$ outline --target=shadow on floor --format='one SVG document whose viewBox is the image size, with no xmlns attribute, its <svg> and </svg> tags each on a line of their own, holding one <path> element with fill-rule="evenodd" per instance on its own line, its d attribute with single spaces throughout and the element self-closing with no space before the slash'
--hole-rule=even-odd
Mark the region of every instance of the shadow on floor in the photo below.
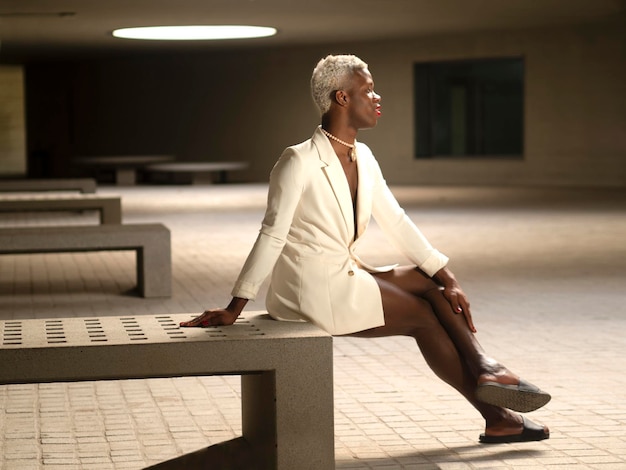
<svg viewBox="0 0 626 470">
<path fill-rule="evenodd" d="M 267 468 L 267 465 L 262 465 L 259 460 L 256 453 L 243 437 L 239 437 L 204 449 L 169 460 L 153 466 L 148 467 L 144 470 L 234 470 L 254 470 Z"/>
<path fill-rule="evenodd" d="M 444 447 L 422 451 L 414 453 L 396 456 L 395 458 L 377 459 L 337 460 L 336 465 L 336 470 L 365 470 L 381 468 L 388 466 L 395 468 L 414 467 L 423 470 L 439 470 L 444 462 L 446 467 L 455 462 L 471 463 L 492 461 L 496 465 L 500 462 L 506 460 L 510 461 L 520 459 L 536 458 L 547 451 L 536 449 L 530 449 L 503 447 L 501 451 L 492 452 L 487 455 L 480 450 L 485 447 L 479 444 L 465 446 L 451 447 Z"/>
</svg>

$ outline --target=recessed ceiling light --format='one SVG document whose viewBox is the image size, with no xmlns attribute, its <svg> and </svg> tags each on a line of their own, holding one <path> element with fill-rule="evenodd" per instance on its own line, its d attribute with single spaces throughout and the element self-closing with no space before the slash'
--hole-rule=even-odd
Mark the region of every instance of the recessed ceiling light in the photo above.
<svg viewBox="0 0 626 470">
<path fill-rule="evenodd" d="M 235 25 L 189 25 L 187 26 L 163 26 L 139 27 L 118 29 L 112 32 L 114 37 L 130 39 L 155 40 L 213 40 L 236 39 L 266 37 L 276 35 L 277 29 L 270 27 Z"/>
</svg>

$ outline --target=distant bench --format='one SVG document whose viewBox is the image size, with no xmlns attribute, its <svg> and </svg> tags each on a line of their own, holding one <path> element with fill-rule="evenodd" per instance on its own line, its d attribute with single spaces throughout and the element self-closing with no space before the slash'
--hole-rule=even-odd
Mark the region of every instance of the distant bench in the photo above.
<svg viewBox="0 0 626 470">
<path fill-rule="evenodd" d="M 52 253 L 57 252 L 82 252 L 120 250 L 134 250 L 136 254 L 136 267 L 138 288 L 143 297 L 160 297 L 171 296 L 171 242 L 169 229 L 161 224 L 135 224 L 117 225 L 110 224 L 104 225 L 26 227 L 0 228 L 0 254 Z"/>
<path fill-rule="evenodd" d="M 107 197 L 96 195 L 68 196 L 33 195 L 25 196 L 4 196 L 0 195 L 0 212 L 51 211 L 56 211 L 95 210 L 99 212 L 100 220 L 100 224 L 121 224 L 122 218 L 121 200 L 120 197 Z"/>
<path fill-rule="evenodd" d="M 91 178 L 76 178 L 74 179 L 12 179 L 0 180 L 0 192 L 28 192 L 51 191 L 78 191 L 82 193 L 96 193 L 96 180 Z"/>
<path fill-rule="evenodd" d="M 189 314 L 144 315 L 115 317 L 12 320 L 0 320 L 0 384 L 11 384 L 223 375 L 241 375 L 242 437 L 149 467 L 156 470 L 202 469 L 309 470 L 334 470 L 333 373 L 332 337 L 310 323 L 274 321 L 266 315 L 251 312 L 242 315 L 233 326 L 202 329 L 181 329 L 178 322 L 192 318 Z"/>
<path fill-rule="evenodd" d="M 174 160 L 174 156 L 166 155 L 113 155 L 110 156 L 78 157 L 74 161 L 77 165 L 81 165 L 92 168 L 97 172 L 100 170 L 110 170 L 114 172 L 116 185 L 130 186 L 136 184 L 137 173 L 147 165 L 155 163 L 166 162 Z"/>
<path fill-rule="evenodd" d="M 244 162 L 170 162 L 168 163 L 158 163 L 147 165 L 144 170 L 151 173 L 161 173 L 173 175 L 180 174 L 182 178 L 173 177 L 173 182 L 189 183 L 190 182 L 194 184 L 209 183 L 214 181 L 211 177 L 212 174 L 217 174 L 216 182 L 225 184 L 228 180 L 228 172 L 232 171 L 243 170 L 248 167 L 248 163 Z"/>
</svg>

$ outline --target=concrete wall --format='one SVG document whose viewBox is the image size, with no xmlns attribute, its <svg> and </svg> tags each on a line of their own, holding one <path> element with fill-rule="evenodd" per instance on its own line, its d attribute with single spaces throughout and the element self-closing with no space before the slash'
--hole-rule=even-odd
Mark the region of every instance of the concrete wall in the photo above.
<svg viewBox="0 0 626 470">
<path fill-rule="evenodd" d="M 23 68 L 19 66 L 0 66 L 0 176 L 24 175 L 26 171 L 26 134 L 24 108 Z"/>
<path fill-rule="evenodd" d="M 57 173 L 70 171 L 61 163 L 76 155 L 173 153 L 181 160 L 250 160 L 250 170 L 237 176 L 244 181 L 266 181 L 269 170 L 284 146 L 309 138 L 319 119 L 307 91 L 310 73 L 317 60 L 328 53 L 353 52 L 368 62 L 383 102 L 383 116 L 376 129 L 361 132 L 360 139 L 370 145 L 378 157 L 390 184 L 521 184 L 595 186 L 626 186 L 626 28 L 618 22 L 574 27 L 426 37 L 380 43 L 362 43 L 266 50 L 195 53 L 119 58 L 58 64 L 32 64 L 27 67 L 29 102 L 29 150 L 49 162 L 41 167 Z M 466 159 L 414 160 L 414 135 L 412 65 L 418 61 L 501 57 L 524 56 L 526 67 L 525 154 L 522 160 Z M 62 115 L 69 122 L 64 132 L 44 116 Z M 62 93 L 66 101 L 50 97 Z"/>
<path fill-rule="evenodd" d="M 378 152 L 385 150 L 390 163 L 384 165 L 389 179 L 401 183 L 536 184 L 599 185 L 626 186 L 626 29 L 618 24 L 557 30 L 542 30 L 420 39 L 386 49 L 379 48 L 369 54 L 377 79 L 377 84 L 386 98 L 387 115 L 393 105 L 394 120 L 380 121 L 381 132 L 373 133 L 371 142 Z M 416 161 L 410 158 L 413 144 L 413 128 L 412 111 L 405 103 L 411 95 L 411 65 L 413 61 L 490 57 L 521 56 L 525 59 L 525 153 L 523 161 L 495 161 L 491 159 L 463 160 L 455 159 Z M 395 73 L 381 76 L 379 70 L 395 70 Z M 387 88 L 395 90 L 393 94 L 386 92 Z M 386 148 L 385 142 L 394 142 Z"/>
</svg>

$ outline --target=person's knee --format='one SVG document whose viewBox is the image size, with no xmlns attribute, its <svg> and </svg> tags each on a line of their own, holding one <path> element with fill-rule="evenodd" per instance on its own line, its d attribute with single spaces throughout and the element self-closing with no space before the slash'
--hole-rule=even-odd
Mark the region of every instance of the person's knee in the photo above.
<svg viewBox="0 0 626 470">
<path fill-rule="evenodd" d="M 418 281 L 415 283 L 417 288 L 416 295 L 423 295 L 434 290 L 439 290 L 440 286 L 430 277 L 418 268 L 414 268 L 415 273 L 417 273 L 418 277 Z"/>
<path fill-rule="evenodd" d="M 412 336 L 416 337 L 417 335 L 428 334 L 435 328 L 439 328 L 441 326 L 437 317 L 434 312 L 430 303 L 424 299 L 418 297 L 416 300 L 416 306 L 415 313 L 410 318 L 411 322 L 410 327 Z"/>
</svg>

